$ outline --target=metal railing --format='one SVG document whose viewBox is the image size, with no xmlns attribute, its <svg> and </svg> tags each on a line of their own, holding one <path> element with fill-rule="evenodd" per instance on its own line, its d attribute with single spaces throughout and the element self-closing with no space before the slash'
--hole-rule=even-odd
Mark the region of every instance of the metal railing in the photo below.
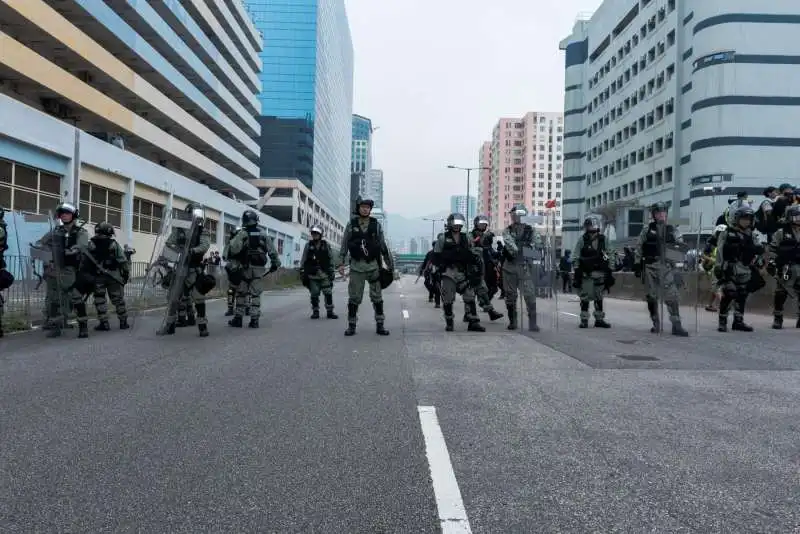
<svg viewBox="0 0 800 534">
<path fill-rule="evenodd" d="M 8 270 L 14 274 L 16 280 L 10 288 L 0 293 L 4 302 L 4 330 L 9 331 L 25 329 L 42 322 L 45 317 L 45 304 L 47 292 L 46 283 L 42 277 L 43 269 L 42 263 L 27 256 L 13 256 L 5 256 Z M 162 306 L 165 304 L 166 290 L 159 286 L 145 286 L 148 262 L 132 262 L 130 278 L 125 287 L 126 306 L 133 311 Z M 282 287 L 289 287 L 299 284 L 298 271 L 291 269 L 279 269 L 277 273 L 264 278 L 264 290 Z M 221 266 L 208 265 L 205 272 L 215 275 L 218 285 L 209 293 L 208 298 L 216 298 L 224 296 L 228 289 L 227 275 Z M 94 311 L 92 297 L 87 300 L 90 316 Z"/>
</svg>

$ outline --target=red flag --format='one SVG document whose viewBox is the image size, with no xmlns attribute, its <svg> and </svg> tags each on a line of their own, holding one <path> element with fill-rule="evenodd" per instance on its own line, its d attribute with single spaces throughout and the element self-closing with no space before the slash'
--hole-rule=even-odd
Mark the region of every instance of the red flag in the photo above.
<svg viewBox="0 0 800 534">
<path fill-rule="evenodd" d="M 551 209 L 556 207 L 556 201 L 552 199 L 550 200 L 548 200 L 545 205 L 546 208 Z"/>
</svg>

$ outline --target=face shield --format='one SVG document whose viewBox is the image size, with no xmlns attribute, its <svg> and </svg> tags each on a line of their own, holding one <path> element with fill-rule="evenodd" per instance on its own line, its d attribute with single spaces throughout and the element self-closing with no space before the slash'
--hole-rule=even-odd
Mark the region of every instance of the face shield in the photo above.
<svg viewBox="0 0 800 534">
<path fill-rule="evenodd" d="M 478 230 L 482 231 L 486 231 L 487 230 L 489 225 L 489 221 L 488 220 L 483 218 L 479 218 L 476 222 L 475 226 Z"/>
<path fill-rule="evenodd" d="M 517 208 L 511 212 L 511 218 L 514 223 L 517 224 L 521 223 L 522 218 L 528 215 L 527 209 L 521 208 Z"/>
<path fill-rule="evenodd" d="M 592 232 L 598 232 L 600 229 L 600 225 L 599 221 L 595 218 L 587 218 L 584 223 L 584 230 Z"/>
<path fill-rule="evenodd" d="M 203 220 L 204 218 L 204 212 L 202 209 L 196 208 L 192 210 L 192 218 L 195 220 Z"/>
<path fill-rule="evenodd" d="M 453 218 L 450 223 L 449 225 L 451 230 L 460 232 L 466 224 L 465 220 L 461 218 Z"/>
</svg>

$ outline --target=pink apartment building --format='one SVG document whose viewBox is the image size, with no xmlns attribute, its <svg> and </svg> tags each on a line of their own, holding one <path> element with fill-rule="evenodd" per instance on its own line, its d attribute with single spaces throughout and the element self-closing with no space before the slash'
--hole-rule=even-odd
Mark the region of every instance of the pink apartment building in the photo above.
<svg viewBox="0 0 800 534">
<path fill-rule="evenodd" d="M 479 214 L 487 215 L 494 224 L 495 219 L 495 214 L 491 208 L 492 189 L 491 174 L 491 170 L 479 170 L 479 176 L 477 201 Z M 479 166 L 482 168 L 491 168 L 492 160 L 491 142 L 487 141 L 482 143 L 479 155 Z"/>
<path fill-rule="evenodd" d="M 510 224 L 509 210 L 517 203 L 523 203 L 531 214 L 546 216 L 550 227 L 554 216 L 557 231 L 560 235 L 561 219 L 561 201 L 563 181 L 563 114 L 554 112 L 530 112 L 521 118 L 500 118 L 494 128 L 487 158 L 486 152 L 487 142 L 483 143 L 480 153 L 481 166 L 491 167 L 491 171 L 482 171 L 480 175 L 479 196 L 479 210 L 491 216 L 493 229 L 499 230 Z M 555 200 L 555 208 L 548 210 L 546 204 L 548 200 Z"/>
</svg>

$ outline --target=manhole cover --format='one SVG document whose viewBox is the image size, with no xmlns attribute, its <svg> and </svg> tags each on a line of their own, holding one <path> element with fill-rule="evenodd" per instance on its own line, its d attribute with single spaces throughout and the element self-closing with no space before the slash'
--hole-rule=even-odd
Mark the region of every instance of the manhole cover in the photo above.
<svg viewBox="0 0 800 534">
<path fill-rule="evenodd" d="M 619 358 L 631 361 L 657 361 L 660 359 L 652 356 L 638 355 L 617 355 Z"/>
<path fill-rule="evenodd" d="M 617 342 L 624 344 L 632 345 L 637 343 L 640 340 L 617 340 Z"/>
</svg>

